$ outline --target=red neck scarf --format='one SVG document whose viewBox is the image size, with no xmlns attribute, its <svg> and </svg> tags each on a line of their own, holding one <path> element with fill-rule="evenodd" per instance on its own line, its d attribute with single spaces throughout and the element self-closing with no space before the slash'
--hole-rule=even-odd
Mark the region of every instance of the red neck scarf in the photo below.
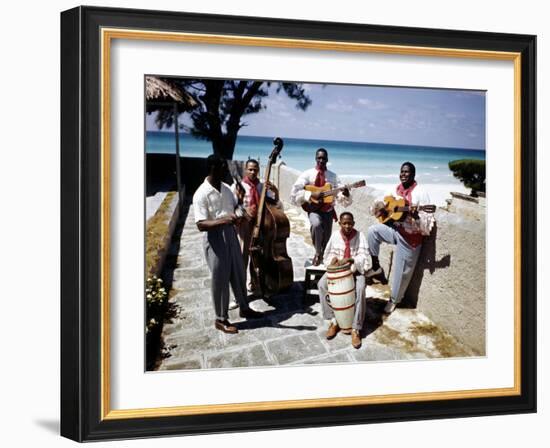
<svg viewBox="0 0 550 448">
<path fill-rule="evenodd" d="M 356 236 L 357 232 L 354 228 L 351 232 L 349 236 L 345 235 L 341 228 L 340 233 L 341 235 L 345 244 L 344 258 L 351 258 L 351 252 L 350 243 L 352 239 Z"/>
<path fill-rule="evenodd" d="M 322 168 L 321 168 L 320 164 L 317 164 L 316 169 L 317 169 L 317 173 L 314 186 L 320 187 L 324 186 L 326 182 L 325 175 L 326 167 Z"/>
<path fill-rule="evenodd" d="M 413 182 L 410 187 L 406 188 L 404 187 L 402 183 L 399 184 L 396 189 L 396 193 L 400 196 L 406 199 L 408 205 L 412 204 L 412 192 L 417 185 L 416 181 L 413 181 Z"/>
<path fill-rule="evenodd" d="M 256 211 L 259 203 L 259 194 L 257 188 L 258 182 L 259 184 L 259 179 L 257 178 L 254 180 L 249 179 L 247 175 L 243 178 L 243 182 L 250 186 L 250 191 L 249 206 L 254 212 Z"/>
<path fill-rule="evenodd" d="M 325 173 L 326 171 L 326 165 L 323 169 L 318 162 L 316 166 L 317 172 L 315 181 L 314 186 L 319 187 L 323 187 L 326 183 Z M 332 205 L 327 203 L 321 206 L 320 211 L 324 212 L 328 212 L 332 210 L 333 214 L 333 219 L 337 222 L 337 217 Z"/>
</svg>

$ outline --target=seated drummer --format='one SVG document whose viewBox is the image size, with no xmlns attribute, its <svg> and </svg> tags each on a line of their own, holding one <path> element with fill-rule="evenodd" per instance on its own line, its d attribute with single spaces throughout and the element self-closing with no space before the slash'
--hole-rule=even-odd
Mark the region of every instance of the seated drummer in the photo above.
<svg viewBox="0 0 550 448">
<path fill-rule="evenodd" d="M 364 275 L 368 258 L 368 245 L 364 234 L 354 229 L 354 218 L 351 212 L 342 212 L 339 219 L 340 230 L 332 234 L 327 244 L 324 255 L 324 265 L 331 265 L 345 264 L 347 262 L 351 262 L 351 269 L 354 274 L 355 282 L 355 292 L 356 296 L 355 303 L 354 319 L 352 324 L 351 337 L 352 346 L 357 349 L 361 347 L 361 332 L 365 316 L 365 279 Z M 322 308 L 323 318 L 330 321 L 326 336 L 327 340 L 333 339 L 340 330 L 339 326 L 327 301 L 328 293 L 327 274 L 325 273 L 318 282 L 319 295 Z M 350 330 L 341 329 L 343 333 L 349 334 Z"/>
</svg>

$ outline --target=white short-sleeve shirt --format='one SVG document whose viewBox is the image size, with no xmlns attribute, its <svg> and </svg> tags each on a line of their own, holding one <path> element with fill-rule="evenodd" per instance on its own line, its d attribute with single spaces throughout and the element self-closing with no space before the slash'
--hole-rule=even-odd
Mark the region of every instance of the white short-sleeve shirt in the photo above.
<svg viewBox="0 0 550 448">
<path fill-rule="evenodd" d="M 193 195 L 193 203 L 195 222 L 207 220 L 217 219 L 234 213 L 237 205 L 237 200 L 230 187 L 226 184 L 222 182 L 220 192 L 215 188 L 205 179 Z"/>
</svg>

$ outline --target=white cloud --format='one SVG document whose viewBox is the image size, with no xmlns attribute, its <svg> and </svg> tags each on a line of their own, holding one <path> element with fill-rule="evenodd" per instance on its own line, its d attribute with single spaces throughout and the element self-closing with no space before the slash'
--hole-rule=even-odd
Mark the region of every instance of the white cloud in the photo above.
<svg viewBox="0 0 550 448">
<path fill-rule="evenodd" d="M 341 100 L 340 100 L 336 103 L 330 103 L 325 106 L 325 108 L 332 111 L 341 112 L 349 112 L 353 110 L 354 109 L 352 104 L 346 103 L 345 103 Z"/>
<path fill-rule="evenodd" d="M 387 109 L 387 105 L 379 101 L 372 100 L 367 98 L 360 98 L 356 100 L 358 104 L 370 110 L 380 110 Z"/>
</svg>

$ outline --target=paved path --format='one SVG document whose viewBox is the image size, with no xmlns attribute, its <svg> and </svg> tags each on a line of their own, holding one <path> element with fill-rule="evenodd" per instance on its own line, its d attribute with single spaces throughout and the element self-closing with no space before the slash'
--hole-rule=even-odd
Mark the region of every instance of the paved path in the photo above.
<svg viewBox="0 0 550 448">
<path fill-rule="evenodd" d="M 350 336 L 339 333 L 331 342 L 325 339 L 327 323 L 322 319 L 320 305 L 314 297 L 303 298 L 304 263 L 314 255 L 309 236 L 309 225 L 303 212 L 285 203 L 285 211 L 291 223 L 291 235 L 287 242 L 287 248 L 295 269 L 295 283 L 289 292 L 272 298 L 269 305 L 259 298 L 251 303 L 253 309 L 265 311 L 265 318 L 249 321 L 238 318 L 238 310 L 229 311 L 230 321 L 236 323 L 240 332 L 231 336 L 214 329 L 214 317 L 210 294 L 210 274 L 203 255 L 201 234 L 194 224 L 193 208 L 189 207 L 180 241 L 172 247 L 172 255 L 177 257 L 169 303 L 176 314 L 163 328 L 164 355 L 159 370 L 220 368 L 374 361 L 461 356 L 469 356 L 473 353 L 415 309 L 398 309 L 387 319 L 382 319 L 381 312 L 389 295 L 387 287 L 368 287 L 367 292 L 369 313 L 364 332 L 363 346 L 359 350 L 352 348 Z"/>
</svg>

